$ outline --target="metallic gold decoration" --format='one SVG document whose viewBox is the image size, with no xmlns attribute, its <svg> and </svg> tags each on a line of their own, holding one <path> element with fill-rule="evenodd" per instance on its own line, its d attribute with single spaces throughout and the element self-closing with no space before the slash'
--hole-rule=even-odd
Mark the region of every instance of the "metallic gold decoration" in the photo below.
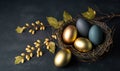
<svg viewBox="0 0 120 71">
<path fill-rule="evenodd" d="M 62 67 L 68 64 L 71 58 L 71 51 L 68 49 L 63 49 L 59 51 L 56 55 L 54 59 L 54 62 L 55 66 L 60 67 Z"/>
<path fill-rule="evenodd" d="M 28 55 L 26 55 L 26 59 L 29 61 L 30 60 L 30 56 Z"/>
<path fill-rule="evenodd" d="M 92 48 L 92 44 L 88 39 L 80 37 L 81 38 L 77 38 L 74 43 L 74 47 L 81 52 L 87 52 L 91 50 Z"/>
<path fill-rule="evenodd" d="M 37 21 L 36 20 L 34 24 L 34 22 L 30 24 L 28 23 L 27 23 L 22 27 L 18 26 L 16 29 L 17 34 L 18 33 L 20 33 L 24 32 L 24 30 L 28 29 L 28 32 L 33 35 L 36 33 L 36 30 L 37 32 L 40 27 L 40 30 L 45 30 L 45 27 L 43 23 L 38 20 Z"/>
<path fill-rule="evenodd" d="M 77 36 L 77 30 L 75 26 L 71 25 L 68 26 L 64 29 L 63 34 L 62 36 L 65 43 L 70 44 L 74 42 Z"/>
<path fill-rule="evenodd" d="M 25 53 L 21 53 L 21 56 L 25 56 Z"/>
</svg>

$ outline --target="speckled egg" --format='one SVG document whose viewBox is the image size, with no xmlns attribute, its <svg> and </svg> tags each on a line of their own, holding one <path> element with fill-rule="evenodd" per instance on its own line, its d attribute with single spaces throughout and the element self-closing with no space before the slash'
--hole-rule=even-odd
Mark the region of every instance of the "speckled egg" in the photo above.
<svg viewBox="0 0 120 71">
<path fill-rule="evenodd" d="M 104 34 L 102 29 L 98 26 L 96 25 L 94 25 L 90 28 L 89 33 L 89 39 L 94 45 L 98 45 L 103 42 L 104 38 Z"/>
<path fill-rule="evenodd" d="M 89 23 L 85 20 L 81 18 L 79 18 L 76 23 L 77 31 L 78 29 L 79 34 L 83 36 L 88 36 L 89 30 L 91 26 L 90 23 Z"/>
</svg>

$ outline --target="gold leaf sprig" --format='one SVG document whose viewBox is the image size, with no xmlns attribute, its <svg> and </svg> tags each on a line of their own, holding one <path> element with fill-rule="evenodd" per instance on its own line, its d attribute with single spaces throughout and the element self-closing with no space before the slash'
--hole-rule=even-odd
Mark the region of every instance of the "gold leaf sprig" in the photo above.
<svg viewBox="0 0 120 71">
<path fill-rule="evenodd" d="M 36 31 L 41 30 L 45 30 L 45 26 L 44 25 L 41 21 L 37 20 L 38 21 L 34 21 L 36 22 L 34 23 L 29 24 L 27 23 L 22 27 L 18 26 L 16 29 L 17 34 L 18 33 L 23 33 L 26 29 L 30 29 L 29 30 L 28 32 L 32 34 L 33 35 L 34 35 Z"/>
<path fill-rule="evenodd" d="M 56 29 L 59 29 L 62 24 L 70 20 L 72 20 L 72 17 L 68 12 L 64 11 L 63 14 L 63 20 L 58 21 L 56 18 L 52 17 L 46 17 L 49 24 L 51 26 Z"/>
<path fill-rule="evenodd" d="M 83 13 L 82 12 L 83 17 L 84 17 L 89 20 L 94 19 L 96 15 L 96 11 L 89 7 L 88 6 L 88 11 L 87 11 Z"/>
<path fill-rule="evenodd" d="M 22 53 L 21 54 L 21 55 L 15 57 L 15 62 L 13 63 L 17 64 L 24 63 L 25 59 L 28 61 L 32 58 L 34 54 L 33 53 L 35 50 L 36 52 L 36 56 L 39 57 L 43 55 L 43 54 L 40 48 L 41 46 L 40 47 L 41 43 L 40 42 L 42 41 L 38 40 L 34 42 L 34 46 L 27 45 L 25 49 L 26 52 Z"/>
<path fill-rule="evenodd" d="M 36 56 L 36 57 L 40 57 L 43 56 L 43 53 L 41 49 L 42 46 L 45 45 L 47 50 L 50 50 L 48 51 L 54 54 L 55 53 L 56 45 L 55 47 L 55 42 L 54 42 L 50 40 L 55 39 L 56 41 L 57 37 L 55 34 L 53 36 L 52 34 L 50 38 L 45 38 L 45 40 L 43 44 L 42 45 L 40 40 L 36 40 L 33 44 L 34 44 L 34 46 L 28 45 L 26 46 L 25 51 L 27 52 L 21 53 L 21 55 L 15 57 L 15 62 L 13 63 L 18 64 L 26 62 L 24 61 L 29 61 L 34 55 L 35 57 L 35 54 L 32 52 L 36 51 Z"/>
<path fill-rule="evenodd" d="M 54 55 L 56 47 L 55 44 L 55 42 L 51 41 L 47 38 L 46 38 L 44 42 L 45 46 L 46 44 L 46 49 L 50 51 L 49 52 L 53 53 Z"/>
</svg>

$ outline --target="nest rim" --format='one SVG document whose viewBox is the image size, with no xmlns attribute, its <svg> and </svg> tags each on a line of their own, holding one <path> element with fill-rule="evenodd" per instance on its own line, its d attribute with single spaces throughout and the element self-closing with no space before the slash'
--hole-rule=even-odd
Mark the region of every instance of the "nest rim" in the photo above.
<svg viewBox="0 0 120 71">
<path fill-rule="evenodd" d="M 113 42 L 112 37 L 112 32 L 110 28 L 109 28 L 105 22 L 102 22 L 94 20 L 87 20 L 90 24 L 94 25 L 95 24 L 102 28 L 104 33 L 105 33 L 106 36 L 103 43 L 95 47 L 95 48 L 88 52 L 84 53 L 79 51 L 75 48 L 74 49 L 73 45 L 69 45 L 64 43 L 62 39 L 62 33 L 65 27 L 69 25 L 76 25 L 73 23 L 76 23 L 76 20 L 79 18 L 75 19 L 74 19 L 67 22 L 62 25 L 61 26 L 58 30 L 57 32 L 59 32 L 57 34 L 59 47 L 62 48 L 66 48 L 70 49 L 73 55 L 77 57 L 79 61 L 86 62 L 94 62 L 104 55 L 104 54 L 108 52 L 110 48 L 110 46 L 112 43 Z"/>
</svg>

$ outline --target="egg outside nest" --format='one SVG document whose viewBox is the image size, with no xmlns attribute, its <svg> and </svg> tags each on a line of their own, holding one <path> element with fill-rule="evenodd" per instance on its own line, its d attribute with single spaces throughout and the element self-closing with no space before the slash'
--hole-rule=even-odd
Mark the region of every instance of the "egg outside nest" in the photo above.
<svg viewBox="0 0 120 71">
<path fill-rule="evenodd" d="M 58 52 L 55 57 L 54 59 L 54 63 L 56 67 L 61 67 L 65 66 L 70 62 L 71 58 L 72 55 L 70 50 L 65 48 L 63 49 L 62 49 L 59 51 Z"/>
<path fill-rule="evenodd" d="M 57 34 L 59 47 L 63 48 L 64 47 L 69 47 L 69 48 L 73 55 L 75 55 L 79 61 L 86 62 L 93 62 L 99 59 L 109 51 L 110 47 L 110 46 L 112 43 L 112 38 L 111 34 L 112 36 L 112 31 L 111 30 L 106 24 L 106 23 L 98 21 L 93 20 L 87 21 L 92 25 L 97 25 L 102 29 L 105 34 L 105 38 L 104 42 L 103 42 L 94 48 L 90 51 L 85 53 L 79 51 L 75 48 L 74 47 L 72 44 L 68 44 L 64 43 L 63 38 L 62 40 L 62 36 L 63 30 L 64 30 L 66 26 L 71 25 L 76 25 L 75 22 L 76 24 L 76 19 L 72 19 L 74 20 L 68 21 L 68 22 L 63 24 L 61 27 L 60 29 L 59 27 Z"/>
</svg>

